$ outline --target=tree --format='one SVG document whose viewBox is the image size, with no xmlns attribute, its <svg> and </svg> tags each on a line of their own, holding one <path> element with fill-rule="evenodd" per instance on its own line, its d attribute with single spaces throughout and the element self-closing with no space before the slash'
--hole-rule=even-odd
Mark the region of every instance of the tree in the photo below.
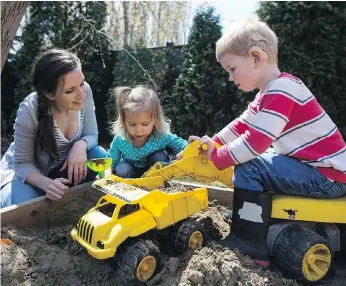
<svg viewBox="0 0 346 286">
<path fill-rule="evenodd" d="M 241 98 L 244 95 L 228 82 L 228 76 L 221 66 L 216 60 L 215 55 L 215 42 L 222 36 L 219 21 L 219 16 L 215 16 L 213 7 L 197 12 L 193 20 L 193 25 L 188 39 L 188 43 L 184 48 L 184 59 L 183 68 L 172 94 L 169 98 L 165 107 L 167 115 L 172 121 L 173 130 L 181 136 L 198 135 L 213 135 L 231 121 L 245 105 Z"/>
<path fill-rule="evenodd" d="M 129 21 L 128 12 L 129 2 L 127 1 L 122 1 L 122 3 L 124 14 L 124 18 L 123 16 L 124 22 L 124 46 L 128 46 L 129 29 L 128 28 L 129 24 L 128 26 Z"/>
<path fill-rule="evenodd" d="M 118 51 L 113 71 L 113 78 L 114 76 L 113 86 L 108 95 L 108 102 L 107 106 L 108 122 L 113 122 L 116 118 L 116 111 L 113 88 L 120 86 L 127 86 L 134 87 L 138 85 L 145 85 L 152 88 L 158 92 L 160 92 L 160 84 L 163 82 L 167 67 L 167 58 L 164 51 L 160 49 L 146 49 L 143 44 L 139 43 L 135 49 L 130 51 L 130 52 L 142 66 L 146 72 L 124 51 Z M 154 82 L 154 84 L 150 79 L 147 74 L 149 74 Z"/>
<path fill-rule="evenodd" d="M 27 6 L 27 2 L 19 1 L 2 1 L 1 4 L 1 72 L 3 68 L 7 58 L 7 56 L 11 47 L 16 34 L 18 28 Z"/>
<path fill-rule="evenodd" d="M 17 107 L 13 97 L 13 92 L 19 79 L 19 74 L 17 74 L 16 69 L 15 62 L 12 61 L 13 55 L 9 53 L 8 57 L 11 61 L 6 62 L 2 71 L 1 76 L 1 112 L 1 135 L 3 138 L 7 136 L 7 134 L 11 133 L 12 126 L 10 125 L 9 118 L 11 111 L 15 110 Z"/>
<path fill-rule="evenodd" d="M 346 81 L 344 78 L 346 71 L 346 59 L 344 55 L 346 54 L 346 36 L 344 32 L 346 28 L 346 2 L 290 2 L 261 2 L 260 8 L 257 12 L 261 20 L 265 21 L 275 32 L 278 36 L 279 40 L 279 65 L 281 70 L 291 73 L 302 79 L 331 117 L 341 131 L 344 137 L 346 137 L 346 101 L 345 97 L 346 89 Z"/>
<path fill-rule="evenodd" d="M 167 42 L 173 41 L 176 45 L 185 43 L 185 37 L 188 24 L 187 19 L 190 13 L 190 8 L 185 1 L 164 1 L 160 2 L 156 1 L 112 1 L 107 3 L 110 13 L 107 28 L 107 32 L 114 38 L 117 43 L 116 45 L 112 45 L 113 49 L 119 49 L 123 47 L 129 47 L 134 50 L 139 43 L 147 47 L 152 47 L 165 46 Z"/>
</svg>

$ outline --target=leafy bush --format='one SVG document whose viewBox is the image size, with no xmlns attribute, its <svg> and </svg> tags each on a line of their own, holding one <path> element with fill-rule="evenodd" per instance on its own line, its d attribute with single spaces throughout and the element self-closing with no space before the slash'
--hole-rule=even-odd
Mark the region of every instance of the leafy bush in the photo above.
<svg viewBox="0 0 346 286">
<path fill-rule="evenodd" d="M 248 99 L 254 95 L 250 93 L 244 96 L 244 93 L 236 89 L 234 85 L 229 82 L 227 73 L 216 60 L 215 55 L 215 42 L 222 36 L 221 27 L 219 23 L 219 16 L 215 16 L 213 7 L 198 12 L 194 18 L 193 23 L 188 40 L 188 44 L 184 48 L 184 59 L 183 68 L 172 93 L 167 100 L 166 106 L 166 112 L 168 116 L 172 121 L 172 129 L 181 136 L 187 137 L 192 134 L 199 135 L 209 134 L 210 136 L 217 132 L 242 112 L 246 105 Z"/>
</svg>

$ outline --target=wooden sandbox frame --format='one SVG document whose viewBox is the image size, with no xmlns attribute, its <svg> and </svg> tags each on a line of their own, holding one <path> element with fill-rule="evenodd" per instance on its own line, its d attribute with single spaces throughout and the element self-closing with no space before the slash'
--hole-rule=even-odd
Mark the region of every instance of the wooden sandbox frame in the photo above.
<svg viewBox="0 0 346 286">
<path fill-rule="evenodd" d="M 33 224 L 39 219 L 44 217 L 48 214 L 55 211 L 63 205 L 79 197 L 86 191 L 91 190 L 92 183 L 89 182 L 70 188 L 66 193 L 61 200 L 52 202 L 44 196 L 25 202 L 0 209 L 1 226 L 10 225 L 20 227 L 28 227 Z M 233 190 L 228 188 L 223 188 L 194 183 L 179 182 L 175 181 L 175 183 L 196 188 L 201 187 L 206 187 L 208 191 L 209 200 L 216 200 L 220 205 L 227 206 L 231 205 L 233 200 Z"/>
</svg>

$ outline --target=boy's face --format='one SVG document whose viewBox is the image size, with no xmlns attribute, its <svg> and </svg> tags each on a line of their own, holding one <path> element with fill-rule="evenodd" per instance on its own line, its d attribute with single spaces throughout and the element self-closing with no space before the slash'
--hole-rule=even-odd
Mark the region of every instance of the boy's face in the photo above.
<svg viewBox="0 0 346 286">
<path fill-rule="evenodd" d="M 220 63 L 225 70 L 229 73 L 229 80 L 233 82 L 239 88 L 246 92 L 250 92 L 258 87 L 259 77 L 258 69 L 256 69 L 255 60 L 254 58 L 249 56 L 247 57 L 240 56 L 228 53 L 220 58 Z"/>
</svg>

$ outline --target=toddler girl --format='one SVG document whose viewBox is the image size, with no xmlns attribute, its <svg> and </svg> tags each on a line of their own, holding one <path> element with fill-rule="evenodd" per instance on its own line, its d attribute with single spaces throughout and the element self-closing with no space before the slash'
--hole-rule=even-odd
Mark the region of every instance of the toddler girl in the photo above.
<svg viewBox="0 0 346 286">
<path fill-rule="evenodd" d="M 162 162 L 170 162 L 170 158 L 165 151 L 168 148 L 172 149 L 174 154 L 180 153 L 188 144 L 187 141 L 171 133 L 169 124 L 164 115 L 158 96 L 153 90 L 143 86 L 139 86 L 135 88 L 125 87 L 120 87 L 116 89 L 115 94 L 118 117 L 111 128 L 115 136 L 106 155 L 113 159 L 113 170 L 116 175 L 125 178 L 130 178 L 139 177 L 154 164 L 159 161 Z"/>
</svg>

